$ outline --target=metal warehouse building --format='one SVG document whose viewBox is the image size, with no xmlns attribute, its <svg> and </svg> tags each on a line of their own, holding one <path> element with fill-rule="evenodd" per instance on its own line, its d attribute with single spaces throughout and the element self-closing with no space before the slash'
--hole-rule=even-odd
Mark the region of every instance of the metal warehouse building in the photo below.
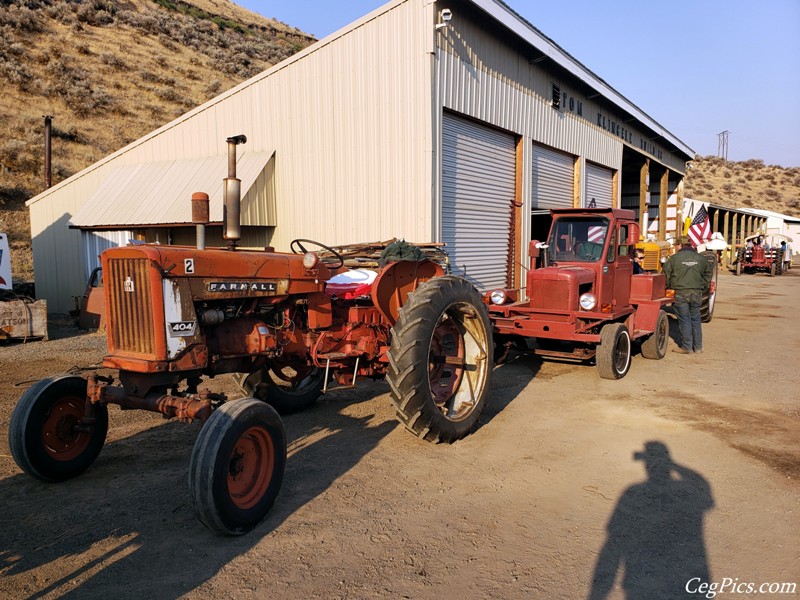
<svg viewBox="0 0 800 600">
<path fill-rule="evenodd" d="M 294 237 L 312 238 L 331 245 L 401 237 L 414 242 L 445 241 L 455 270 L 483 288 L 521 285 L 529 240 L 545 235 L 549 208 L 597 205 L 630 207 L 640 213 L 644 232 L 657 218 L 662 236 L 667 233 L 667 198 L 672 194 L 681 208 L 686 162 L 695 156 L 692 150 L 509 8 L 497 0 L 394 0 L 349 26 L 131 144 L 30 200 L 37 294 L 48 299 L 51 312 L 65 312 L 73 307 L 72 296 L 80 294 L 101 249 L 133 239 L 194 244 L 190 197 L 197 190 L 211 194 L 211 221 L 222 222 L 222 180 L 226 173 L 226 137 L 245 133 L 249 143 L 239 147 L 238 175 L 242 180 L 242 246 L 287 248 Z M 208 244 L 222 243 L 221 227 L 210 228 Z"/>
</svg>

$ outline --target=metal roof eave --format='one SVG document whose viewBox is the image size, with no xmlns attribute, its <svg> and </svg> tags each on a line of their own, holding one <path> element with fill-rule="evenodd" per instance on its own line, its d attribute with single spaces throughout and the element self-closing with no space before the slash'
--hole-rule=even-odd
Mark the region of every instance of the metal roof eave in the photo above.
<svg viewBox="0 0 800 600">
<path fill-rule="evenodd" d="M 221 222 L 223 213 L 223 174 L 227 173 L 227 154 L 213 157 L 122 165 L 111 170 L 97 189 L 69 221 L 70 228 L 76 229 L 115 228 L 124 229 L 135 226 L 157 226 L 166 223 L 192 224 L 191 213 L 191 197 L 194 192 L 201 191 L 208 193 L 210 200 L 209 212 L 211 222 Z M 237 158 L 237 176 L 241 181 L 241 193 L 244 198 L 274 153 L 250 152 L 240 154 Z"/>
<path fill-rule="evenodd" d="M 499 0 L 468 0 L 518 36 L 540 51 L 552 61 L 594 89 L 623 110 L 627 112 L 677 148 L 691 160 L 696 155 L 695 151 L 671 133 L 582 64 L 507 5 Z"/>
</svg>

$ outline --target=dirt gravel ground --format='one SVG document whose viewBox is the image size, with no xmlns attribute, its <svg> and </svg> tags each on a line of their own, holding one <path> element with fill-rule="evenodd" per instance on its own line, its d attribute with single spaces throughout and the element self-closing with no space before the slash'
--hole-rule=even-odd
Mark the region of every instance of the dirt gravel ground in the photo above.
<svg viewBox="0 0 800 600">
<path fill-rule="evenodd" d="M 60 484 L 44 484 L 21 472 L 8 453 L 7 434 L 11 411 L 26 382 L 98 362 L 104 350 L 104 337 L 59 327 L 51 341 L 0 347 L 0 598 L 497 598 L 683 598 L 704 584 L 732 582 L 718 598 L 751 598 L 743 584 L 795 583 L 794 593 L 775 595 L 780 598 L 800 597 L 800 400 L 798 375 L 800 268 L 779 277 L 721 275 L 715 319 L 704 327 L 706 353 L 687 357 L 670 352 L 662 362 L 635 357 L 629 376 L 620 381 L 600 380 L 594 368 L 519 357 L 496 370 L 490 406 L 475 434 L 453 445 L 430 445 L 411 436 L 395 420 L 384 382 L 329 393 L 310 411 L 284 418 L 291 447 L 285 481 L 272 513 L 256 530 L 240 538 L 216 538 L 195 520 L 188 496 L 187 467 L 198 426 L 165 421 L 159 415 L 110 409 L 109 440 L 95 464 L 82 477 Z M 230 388 L 230 379 L 218 378 L 215 388 Z"/>
</svg>

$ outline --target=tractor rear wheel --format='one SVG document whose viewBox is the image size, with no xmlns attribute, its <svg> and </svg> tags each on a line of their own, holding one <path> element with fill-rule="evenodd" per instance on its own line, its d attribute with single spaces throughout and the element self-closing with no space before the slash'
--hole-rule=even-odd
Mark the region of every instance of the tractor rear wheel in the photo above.
<svg viewBox="0 0 800 600">
<path fill-rule="evenodd" d="M 770 265 L 769 274 L 770 277 L 774 277 L 776 274 L 777 269 L 776 267 L 776 263 L 774 262 Z"/>
<path fill-rule="evenodd" d="M 669 338 L 669 323 L 667 315 L 665 311 L 661 310 L 658 315 L 654 332 L 641 344 L 641 353 L 644 358 L 658 360 L 663 359 L 666 354 Z"/>
<path fill-rule="evenodd" d="M 84 378 L 72 375 L 42 379 L 26 390 L 15 407 L 9 427 L 9 444 L 12 456 L 20 468 L 36 478 L 46 481 L 61 481 L 72 478 L 84 472 L 96 459 L 104 444 L 108 428 L 107 406 L 101 403 L 94 406 L 94 423 L 84 422 L 86 403 L 87 382 Z"/>
<path fill-rule="evenodd" d="M 392 390 L 391 396 L 398 420 L 412 433 L 428 441 L 451 443 L 468 435 L 476 424 L 487 401 L 493 366 L 493 347 L 488 313 L 479 293 L 470 283 L 460 277 L 442 276 L 425 282 L 409 296 L 392 331 L 392 341 L 388 355 L 390 364 L 387 378 Z"/>
<path fill-rule="evenodd" d="M 735 274 L 736 276 L 740 276 L 742 273 L 742 264 L 741 262 L 737 262 L 735 269 Z"/>
<path fill-rule="evenodd" d="M 600 333 L 601 341 L 597 349 L 596 364 L 600 377 L 606 379 L 622 379 L 628 372 L 631 365 L 631 341 L 627 326 L 621 323 L 611 323 L 603 326 Z"/>
<path fill-rule="evenodd" d="M 287 365 L 271 365 L 262 369 L 249 374 L 237 374 L 235 378 L 236 382 L 247 395 L 263 401 L 271 405 L 281 414 L 289 414 L 303 411 L 313 406 L 322 393 L 324 382 L 324 369 L 311 366 L 285 364 Z"/>
<path fill-rule="evenodd" d="M 711 287 L 703 293 L 701 307 L 701 323 L 709 323 L 713 317 L 716 295 L 718 276 L 718 264 L 716 254 L 710 250 L 702 253 L 712 265 L 712 272 Z M 714 291 L 710 291 L 712 287 Z"/>
<path fill-rule="evenodd" d="M 286 437 L 280 417 L 272 407 L 253 397 L 227 402 L 214 412 L 202 428 L 192 451 L 189 473 L 189 486 L 195 512 L 199 520 L 215 533 L 222 535 L 241 535 L 253 529 L 264 519 L 275 502 L 283 480 L 286 461 Z"/>
</svg>

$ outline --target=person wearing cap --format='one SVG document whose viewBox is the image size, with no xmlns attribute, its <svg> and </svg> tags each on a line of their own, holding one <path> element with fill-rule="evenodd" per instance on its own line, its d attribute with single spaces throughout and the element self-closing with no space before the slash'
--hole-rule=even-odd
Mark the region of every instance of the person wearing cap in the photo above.
<svg viewBox="0 0 800 600">
<path fill-rule="evenodd" d="M 665 262 L 663 269 L 666 279 L 667 288 L 675 290 L 674 310 L 678 320 L 681 341 L 679 347 L 673 348 L 673 352 L 681 354 L 702 353 L 703 347 L 701 324 L 701 308 L 703 292 L 709 288 L 713 275 L 713 267 L 705 257 L 693 248 L 690 238 L 682 235 L 678 240 L 681 248 Z"/>
</svg>

